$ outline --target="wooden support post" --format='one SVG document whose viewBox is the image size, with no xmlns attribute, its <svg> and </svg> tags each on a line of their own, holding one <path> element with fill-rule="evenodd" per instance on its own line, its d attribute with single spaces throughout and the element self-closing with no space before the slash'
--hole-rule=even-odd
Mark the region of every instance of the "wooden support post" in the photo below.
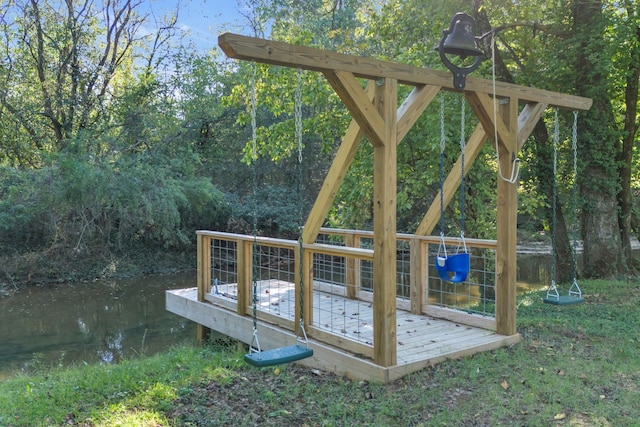
<svg viewBox="0 0 640 427">
<path fill-rule="evenodd" d="M 384 123 L 380 144 L 374 144 L 374 251 L 373 272 L 374 326 L 374 363 L 383 366 L 395 365 L 397 356 L 396 341 L 396 233 L 397 140 L 397 80 L 385 78 L 378 88 L 379 111 Z"/>
<path fill-rule="evenodd" d="M 197 234 L 197 295 L 198 301 L 205 301 L 205 295 L 210 292 L 211 286 L 211 238 L 202 234 Z M 211 331 L 210 329 L 198 323 L 196 330 L 196 339 L 199 346 L 210 337 Z"/>
<path fill-rule="evenodd" d="M 509 130 L 499 145 L 499 158 L 501 174 L 498 178 L 497 189 L 498 196 L 497 215 L 496 282 L 496 329 L 499 334 L 510 336 L 516 334 L 516 254 L 517 232 L 517 182 L 509 182 L 513 163 L 517 159 L 518 147 L 518 98 L 510 98 L 508 104 L 500 105 L 500 114 L 504 123 Z"/>
</svg>

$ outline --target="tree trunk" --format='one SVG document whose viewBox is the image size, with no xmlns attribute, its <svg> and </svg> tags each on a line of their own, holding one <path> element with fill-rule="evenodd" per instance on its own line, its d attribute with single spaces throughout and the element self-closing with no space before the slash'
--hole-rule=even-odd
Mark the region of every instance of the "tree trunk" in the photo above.
<svg viewBox="0 0 640 427">
<path fill-rule="evenodd" d="M 612 278 L 622 271 L 622 259 L 621 240 L 618 225 L 617 197 L 618 173 L 616 164 L 617 138 L 612 106 L 608 98 L 608 74 L 607 59 L 602 57 L 602 53 L 607 51 L 607 46 L 603 37 L 605 26 L 602 14 L 602 5 L 600 1 L 588 0 L 574 4 L 574 33 L 578 50 L 576 67 L 576 87 L 578 95 L 593 98 L 593 105 L 590 110 L 579 115 L 578 138 L 578 149 L 580 165 L 578 178 L 582 203 L 581 225 L 584 243 L 583 266 L 583 276 L 587 278 Z"/>
<path fill-rule="evenodd" d="M 640 70 L 640 27 L 635 30 L 636 43 L 632 43 L 633 48 L 630 54 L 629 64 L 627 72 L 625 94 L 625 108 L 624 134 L 619 157 L 619 173 L 621 181 L 621 188 L 618 198 L 620 209 L 619 223 L 622 247 L 626 268 L 630 271 L 635 273 L 632 257 L 631 246 L 632 224 L 632 201 L 631 180 L 634 143 L 638 126 L 636 120 L 639 88 Z M 633 14 L 633 10 L 628 10 L 628 14 Z"/>
</svg>

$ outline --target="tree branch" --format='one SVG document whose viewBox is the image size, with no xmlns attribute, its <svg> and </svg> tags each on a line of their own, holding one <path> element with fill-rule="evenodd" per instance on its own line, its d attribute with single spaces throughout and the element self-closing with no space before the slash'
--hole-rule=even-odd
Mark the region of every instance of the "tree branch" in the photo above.
<svg viewBox="0 0 640 427">
<path fill-rule="evenodd" d="M 492 34 L 496 34 L 506 30 L 522 27 L 528 28 L 532 28 L 534 32 L 539 31 L 545 33 L 550 34 L 562 39 L 568 39 L 571 34 L 567 31 L 563 30 L 556 26 L 548 25 L 532 21 L 516 21 L 511 23 L 499 25 L 484 33 L 478 38 L 481 40 L 491 36 Z"/>
</svg>

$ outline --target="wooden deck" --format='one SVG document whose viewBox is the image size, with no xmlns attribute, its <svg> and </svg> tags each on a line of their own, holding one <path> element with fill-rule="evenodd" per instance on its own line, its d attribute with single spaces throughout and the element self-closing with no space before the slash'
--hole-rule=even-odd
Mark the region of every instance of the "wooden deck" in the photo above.
<svg viewBox="0 0 640 427">
<path fill-rule="evenodd" d="M 314 350 L 314 357 L 298 362 L 303 365 L 330 371 L 356 379 L 375 379 L 388 382 L 448 359 L 457 358 L 517 343 L 520 339 L 520 335 L 504 336 L 487 329 L 425 315 L 416 315 L 404 310 L 398 310 L 396 315 L 397 337 L 397 364 L 389 367 L 379 366 L 373 363 L 373 315 L 372 304 L 366 300 L 366 293 L 357 300 L 348 299 L 341 295 L 322 291 L 328 285 L 314 282 L 313 309 L 313 323 L 308 330 L 310 345 Z M 252 317 L 236 314 L 237 288 L 233 285 L 218 285 L 218 294 L 206 294 L 204 303 L 197 300 L 197 288 L 167 291 L 167 310 L 248 344 L 252 338 Z M 289 345 L 296 341 L 293 334 L 295 311 L 295 290 L 292 284 L 278 280 L 266 280 L 258 283 L 258 316 L 260 320 L 258 328 L 261 346 L 266 349 Z"/>
</svg>

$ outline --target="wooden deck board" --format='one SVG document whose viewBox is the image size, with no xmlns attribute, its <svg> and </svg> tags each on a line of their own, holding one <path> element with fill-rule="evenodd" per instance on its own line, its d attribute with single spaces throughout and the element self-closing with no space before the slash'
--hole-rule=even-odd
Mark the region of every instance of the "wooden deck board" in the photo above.
<svg viewBox="0 0 640 427">
<path fill-rule="evenodd" d="M 508 336 L 498 335 L 495 331 L 467 325 L 457 321 L 465 318 L 462 314 L 455 322 L 423 314 L 418 315 L 398 309 L 396 318 L 397 334 L 397 365 L 389 367 L 378 366 L 370 360 L 344 350 L 348 345 L 333 346 L 326 342 L 320 342 L 310 335 L 310 345 L 315 351 L 314 358 L 299 363 L 359 379 L 376 379 L 387 382 L 447 359 L 461 357 L 515 343 L 521 339 L 519 335 Z M 176 291 L 167 291 L 167 309 L 173 312 L 244 342 L 250 342 L 252 335 L 251 316 L 238 316 L 233 308 L 238 297 L 236 284 L 218 285 L 218 295 L 206 295 L 207 302 L 198 302 L 196 288 Z M 315 290 L 313 298 L 314 315 L 313 326 L 324 333 L 323 338 L 334 336 L 335 343 L 345 339 L 360 345 L 372 346 L 373 342 L 373 314 L 370 302 L 348 299 L 341 295 L 330 295 Z M 294 301 L 295 291 L 292 284 L 278 280 L 258 281 L 258 312 L 292 321 L 295 313 Z M 258 326 L 268 336 L 260 339 L 264 348 L 271 348 L 291 344 L 293 333 L 263 321 Z"/>
</svg>

